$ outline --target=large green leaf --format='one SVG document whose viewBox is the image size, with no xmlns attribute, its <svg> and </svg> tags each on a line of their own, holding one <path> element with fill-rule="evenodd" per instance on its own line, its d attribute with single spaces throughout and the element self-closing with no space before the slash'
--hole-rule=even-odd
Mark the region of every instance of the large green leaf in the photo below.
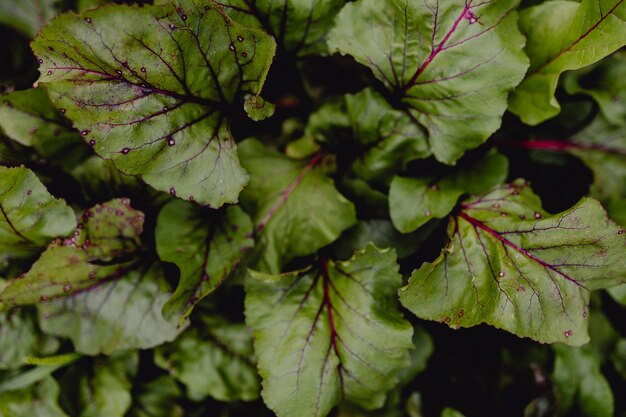
<svg viewBox="0 0 626 417">
<path fill-rule="evenodd" d="M 156 230 L 156 242 L 158 254 L 162 260 L 175 263 L 181 271 L 180 281 L 174 294 L 164 307 L 164 317 L 182 325 L 199 301 L 218 287 L 222 282 L 239 264 L 243 257 L 253 245 L 252 232 L 252 223 L 246 213 L 238 206 L 230 206 L 219 212 L 210 212 L 180 200 L 175 200 L 165 206 L 159 214 Z"/>
<path fill-rule="evenodd" d="M 34 356 L 43 356 L 54 353 L 59 345 L 58 341 L 54 338 L 42 334 L 37 324 L 36 316 L 32 311 L 25 309 L 20 309 L 16 311 L 11 311 L 0 314 L 0 369 L 16 369 L 25 365 L 24 358 Z"/>
<path fill-rule="evenodd" d="M 553 378 L 555 386 L 556 402 L 559 416 L 568 414 L 577 403 L 576 415 L 583 417 L 614 417 L 614 400 L 610 385 L 602 373 L 600 367 L 600 362 L 591 345 L 577 348 L 569 347 L 557 344 L 553 346 L 556 355 L 554 365 Z"/>
<path fill-rule="evenodd" d="M 330 51 L 352 55 L 356 61 L 369 67 L 377 78 L 399 99 L 410 116 L 427 130 L 431 150 L 438 160 L 452 165 L 466 150 L 476 147 L 488 138 L 500 126 L 502 113 L 506 110 L 508 93 L 521 81 L 529 63 L 523 52 L 524 39 L 517 27 L 517 0 L 504 0 L 493 2 L 438 0 L 415 1 L 403 0 L 362 0 L 347 4 L 338 15 L 335 26 L 328 36 Z"/>
<path fill-rule="evenodd" d="M 258 398 L 260 389 L 252 343 L 252 334 L 244 324 L 235 324 L 216 317 L 203 317 L 200 325 L 186 331 L 174 342 L 158 348 L 155 352 L 155 364 L 168 370 L 173 377 L 181 381 L 187 388 L 187 396 L 197 402 L 209 396 L 221 401 L 250 401 Z"/>
<path fill-rule="evenodd" d="M 42 329 L 48 333 L 71 338 L 77 351 L 91 355 L 133 348 L 149 348 L 175 338 L 178 332 L 175 326 L 165 321 L 161 314 L 163 306 L 171 294 L 160 264 L 151 264 L 141 252 L 140 237 L 143 227 L 144 214 L 131 208 L 128 200 L 117 199 L 85 211 L 73 237 L 51 244 L 40 258 L 22 278 L 11 281 L 0 294 L 0 304 L 7 305 L 38 304 Z"/>
<path fill-rule="evenodd" d="M 7 417 L 38 416 L 36 417 L 68 417 L 59 406 L 57 400 L 59 392 L 59 387 L 56 381 L 51 377 L 47 377 L 36 384 L 20 390 L 4 392 L 0 393 L 0 416 Z"/>
<path fill-rule="evenodd" d="M 34 38 L 38 31 L 53 17 L 60 11 L 63 2 L 58 0 L 2 0 L 0 3 L 0 24 L 8 25 L 18 30 L 30 38 Z"/>
<path fill-rule="evenodd" d="M 589 291 L 619 284 L 626 280 L 626 233 L 611 221 L 597 201 L 586 198 L 573 207 L 557 215 L 549 215 L 541 209 L 540 202 L 525 182 L 519 180 L 512 184 L 498 187 L 490 192 L 464 200 L 460 212 L 451 217 L 448 233 L 451 240 L 434 263 L 426 263 L 412 274 L 408 285 L 400 290 L 400 299 L 403 305 L 421 318 L 443 322 L 454 328 L 473 326 L 484 322 L 518 335 L 546 343 L 560 342 L 576 346 L 588 342 Z"/>
<path fill-rule="evenodd" d="M 25 167 L 11 168 L 0 166 L 0 271 L 13 259 L 22 259 L 31 257 L 51 240 L 56 237 L 66 236 L 76 227 L 76 223 L 73 211 L 64 201 L 51 196 L 35 174 Z"/>
<path fill-rule="evenodd" d="M 230 20 L 216 3 L 209 0 L 178 0 L 162 6 L 106 6 L 77 15 L 67 14 L 57 18 L 39 34 L 32 47 L 39 60 L 41 75 L 38 83 L 47 88 L 54 103 L 67 116 L 100 156 L 112 160 L 122 172 L 142 176 L 146 182 L 159 190 L 215 207 L 236 201 L 248 178 L 239 164 L 234 141 L 229 131 L 228 115 L 241 108 L 244 94 L 258 95 L 262 87 L 274 54 L 275 44 L 271 37 L 258 30 L 245 28 Z"/>
<path fill-rule="evenodd" d="M 336 15 L 344 4 L 346 0 L 253 0 L 223 0 L 219 3 L 224 5 L 226 13 L 235 20 L 249 27 L 256 27 L 264 30 L 276 39 L 281 49 L 291 54 L 304 55 L 324 53 L 327 49 L 325 39 Z"/>
<path fill-rule="evenodd" d="M 250 139 L 240 144 L 240 152 L 242 163 L 252 177 L 250 185 L 242 194 L 242 202 L 252 217 L 258 239 L 256 249 L 259 258 L 254 267 L 267 272 L 278 273 L 287 262 L 297 256 L 308 255 L 333 242 L 345 230 L 356 222 L 354 205 L 337 191 L 332 181 L 326 174 L 327 168 L 325 163 L 331 158 L 319 152 L 308 161 L 293 160 L 264 146 L 260 142 Z"/>
<path fill-rule="evenodd" d="M 520 117 L 525 124 L 535 125 L 558 114 L 561 108 L 554 95 L 560 75 L 565 71 L 582 68 L 603 58 L 626 44 L 626 3 L 622 0 L 582 0 L 581 2 L 557 0 L 548 2 L 523 10 L 520 14 L 520 28 L 527 38 L 526 52 L 530 58 L 531 64 L 524 80 L 511 96 L 509 109 Z"/>
<path fill-rule="evenodd" d="M 402 283 L 393 250 L 380 250 L 369 244 L 365 249 L 358 251 L 349 261 L 337 262 L 320 259 L 319 264 L 303 271 L 279 275 L 272 275 L 252 272 L 246 283 L 246 320 L 253 330 L 259 370 L 263 380 L 263 397 L 266 403 L 280 417 L 298 416 L 324 417 L 342 398 L 368 409 L 383 407 L 386 393 L 398 383 L 397 373 L 408 364 L 408 350 L 411 346 L 412 327 L 402 317 L 396 306 L 396 288 Z"/>
<path fill-rule="evenodd" d="M 420 227 L 433 218 L 442 218 L 448 215 L 456 204 L 459 197 L 465 193 L 476 194 L 486 191 L 504 181 L 508 173 L 508 159 L 493 150 L 479 159 L 460 166 L 452 172 L 445 172 L 424 177 L 418 178 L 395 176 L 391 184 L 389 194 L 389 204 L 390 216 L 395 227 L 403 233 L 408 233 Z"/>
</svg>

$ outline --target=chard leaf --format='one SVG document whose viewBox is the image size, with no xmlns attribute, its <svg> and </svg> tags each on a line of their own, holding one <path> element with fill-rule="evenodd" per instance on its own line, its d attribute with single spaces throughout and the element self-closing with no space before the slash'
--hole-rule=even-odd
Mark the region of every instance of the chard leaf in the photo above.
<svg viewBox="0 0 626 417">
<path fill-rule="evenodd" d="M 524 9 L 520 14 L 520 28 L 527 38 L 526 52 L 530 58 L 531 64 L 524 80 L 511 97 L 508 109 L 518 115 L 525 124 L 535 125 L 560 113 L 560 106 L 554 95 L 560 75 L 565 71 L 582 68 L 603 58 L 626 44 L 626 3 L 622 0 L 582 0 L 581 2 L 557 0 Z"/>
<path fill-rule="evenodd" d="M 450 241 L 439 257 L 432 263 L 426 263 L 412 274 L 407 286 L 400 290 L 400 302 L 420 318 L 444 322 L 453 328 L 470 327 L 483 322 L 524 337 L 528 337 L 543 343 L 559 342 L 574 346 L 582 345 L 588 341 L 589 290 L 605 288 L 624 282 L 626 275 L 625 251 L 626 237 L 622 229 L 610 220 L 598 202 L 586 197 L 572 208 L 556 215 L 549 215 L 540 208 L 540 202 L 525 182 L 519 180 L 513 184 L 498 187 L 487 193 L 464 200 L 460 213 L 452 216 L 448 230 Z"/>
<path fill-rule="evenodd" d="M 380 250 L 369 244 L 346 262 L 333 262 L 322 258 L 319 265 L 303 271 L 278 275 L 272 275 L 252 272 L 246 283 L 246 320 L 253 330 L 259 370 L 263 380 L 263 397 L 266 403 L 280 417 L 301 416 L 324 417 L 343 398 L 367 409 L 379 408 L 384 404 L 386 393 L 398 383 L 397 372 L 408 365 L 412 331 L 411 325 L 405 321 L 396 306 L 396 288 L 402 283 L 393 250 Z"/>
<path fill-rule="evenodd" d="M 0 271 L 13 259 L 26 259 L 32 257 L 52 239 L 70 234 L 76 226 L 76 222 L 73 211 L 63 200 L 54 198 L 47 190 L 34 173 L 25 167 L 11 168 L 0 166 Z"/>
<path fill-rule="evenodd" d="M 494 150 L 479 159 L 461 166 L 450 173 L 419 178 L 395 176 L 391 184 L 389 194 L 389 204 L 390 216 L 395 227 L 400 231 L 404 233 L 412 232 L 433 218 L 442 218 L 448 215 L 456 204 L 459 197 L 465 193 L 476 194 L 486 191 L 501 183 L 506 179 L 508 172 L 508 159 Z"/>
<path fill-rule="evenodd" d="M 68 417 L 58 405 L 57 400 L 59 393 L 59 386 L 55 380 L 49 376 L 37 383 L 21 390 L 2 392 L 0 394 L 0 415 L 5 416 L 26 416 L 49 417 Z"/>
<path fill-rule="evenodd" d="M 586 94 L 592 97 L 598 104 L 603 115 L 610 124 L 617 125 L 622 125 L 626 124 L 626 53 L 618 51 L 612 55 L 592 66 L 580 70 L 567 73 L 564 78 L 564 87 L 569 94 Z"/>
<path fill-rule="evenodd" d="M 249 27 L 254 27 L 264 30 L 275 38 L 281 49 L 288 53 L 296 55 L 305 55 L 325 53 L 327 49 L 325 38 L 333 23 L 334 18 L 344 4 L 346 0 L 278 0 L 221 0 L 220 2 L 224 7 L 226 13 L 237 22 Z"/>
<path fill-rule="evenodd" d="M 566 415 L 577 403 L 576 414 L 582 417 L 614 417 L 614 400 L 610 385 L 602 373 L 600 368 L 601 364 L 591 345 L 575 348 L 556 344 L 552 347 L 556 355 L 552 377 L 555 386 L 556 404 L 558 408 L 558 416 Z"/>
<path fill-rule="evenodd" d="M 498 128 L 507 105 L 507 95 L 522 79 L 528 65 L 527 59 L 523 52 L 524 39 L 517 27 L 517 0 L 505 0 L 494 2 L 435 0 L 418 1 L 398 0 L 363 0 L 347 4 L 339 14 L 328 39 L 330 51 L 351 55 L 358 62 L 369 67 L 377 78 L 401 101 L 406 112 L 418 123 L 426 129 L 431 150 L 439 161 L 452 164 L 466 151 L 480 145 Z"/>
<path fill-rule="evenodd" d="M 187 388 L 187 396 L 194 401 L 200 401 L 209 396 L 221 401 L 249 401 L 258 399 L 260 388 L 252 344 L 252 334 L 244 324 L 233 324 L 222 319 L 204 317 L 201 325 L 188 330 L 172 343 L 157 348 L 155 352 L 155 363 L 163 369 L 167 369 L 173 377 L 181 381 Z"/>
<path fill-rule="evenodd" d="M 176 290 L 171 299 L 164 306 L 164 317 L 180 325 L 184 323 L 197 303 L 221 284 L 239 264 L 242 258 L 254 244 L 252 237 L 252 224 L 247 214 L 239 206 L 229 206 L 219 213 L 206 211 L 194 205 L 176 199 L 165 206 L 159 214 L 156 231 L 156 241 L 158 254 L 162 260 L 175 263 L 181 271 L 180 281 Z"/>
<path fill-rule="evenodd" d="M 570 142 L 566 142 L 562 144 L 569 152 L 582 160 L 593 172 L 594 180 L 589 193 L 602 202 L 613 219 L 626 227 L 626 124 L 619 126 L 610 125 L 603 116 L 598 116 L 587 128 L 572 137 Z"/>
<path fill-rule="evenodd" d="M 43 26 L 60 11 L 59 3 L 63 3 L 58 0 L 4 0 L 0 2 L 0 24 L 11 26 L 32 39 Z"/>
<path fill-rule="evenodd" d="M 171 294 L 160 264 L 147 264 L 141 257 L 139 237 L 143 229 L 144 214 L 131 208 L 128 199 L 118 199 L 95 207 L 85 212 L 73 236 L 61 242 L 53 242 L 22 278 L 11 281 L 0 294 L 0 304 L 9 305 L 38 304 L 42 329 L 47 333 L 71 338 L 78 352 L 92 355 L 133 348 L 148 348 L 174 339 L 178 332 L 175 327 L 163 319 L 160 311 Z"/>
<path fill-rule="evenodd" d="M 56 339 L 42 334 L 38 327 L 36 315 L 29 310 L 25 309 L 18 309 L 18 310 L 7 312 L 0 314 L 0 369 L 17 369 L 25 365 L 24 358 L 34 356 L 44 356 L 54 353 L 58 348 L 59 344 Z"/>
<path fill-rule="evenodd" d="M 181 395 L 180 389 L 176 383 L 171 377 L 166 376 L 162 376 L 154 380 L 134 388 L 134 400 L 133 405 L 127 417 L 182 417 L 183 413 L 182 408 L 178 405 L 176 401 Z"/>
<path fill-rule="evenodd" d="M 217 4 L 209 0 L 178 0 L 162 6 L 106 6 L 77 15 L 67 14 L 57 18 L 39 34 L 32 47 L 39 60 L 41 76 L 38 83 L 47 87 L 53 102 L 66 115 L 100 156 L 113 161 L 118 169 L 127 174 L 138 175 L 155 188 L 201 204 L 216 207 L 237 201 L 238 194 L 248 181 L 247 175 L 240 166 L 233 138 L 229 131 L 229 115 L 242 105 L 244 93 L 258 95 L 274 55 L 275 44 L 272 38 L 260 31 L 243 27 L 226 17 Z"/>
<path fill-rule="evenodd" d="M 54 106 L 43 89 L 38 88 L 29 90 L 17 91 L 0 97 L 0 129 L 4 134 L 22 145 L 34 148 L 38 154 L 59 166 L 72 165 L 85 158 L 90 154 L 89 148 L 85 146 L 78 132 L 72 128 L 70 123 Z"/>
<path fill-rule="evenodd" d="M 330 158 L 319 152 L 308 161 L 293 160 L 278 152 L 268 149 L 259 142 L 251 139 L 244 142 L 239 146 L 242 163 L 252 177 L 250 185 L 242 194 L 242 202 L 252 217 L 257 237 L 256 253 L 259 257 L 255 267 L 265 272 L 278 273 L 287 262 L 297 256 L 308 255 L 336 240 L 343 231 L 357 222 L 354 205 L 337 191 L 332 181 L 326 174 L 325 162 Z"/>
</svg>

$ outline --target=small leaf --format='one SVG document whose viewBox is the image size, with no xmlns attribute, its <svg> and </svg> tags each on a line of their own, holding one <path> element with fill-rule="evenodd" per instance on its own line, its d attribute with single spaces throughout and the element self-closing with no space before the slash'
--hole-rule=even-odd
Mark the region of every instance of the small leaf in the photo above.
<svg viewBox="0 0 626 417">
<path fill-rule="evenodd" d="M 250 118 L 255 121 L 258 121 L 266 119 L 270 117 L 274 114 L 275 110 L 275 105 L 263 99 L 261 96 L 248 94 L 245 98 L 244 105 L 244 109 Z"/>
<path fill-rule="evenodd" d="M 250 401 L 258 398 L 260 389 L 252 345 L 252 333 L 242 324 L 234 324 L 218 318 L 203 318 L 202 324 L 185 332 L 174 342 L 155 349 L 155 363 L 162 368 L 168 370 L 173 377 L 181 381 L 187 388 L 187 395 L 194 401 L 200 401 L 209 396 L 221 401 Z"/>
<path fill-rule="evenodd" d="M 58 6 L 60 2 L 57 0 L 4 0 L 0 2 L 0 24 L 11 26 L 30 38 L 34 38 L 38 31 L 53 17 L 60 11 Z"/>
<path fill-rule="evenodd" d="M 420 178 L 414 178 L 395 176 L 391 184 L 389 194 L 389 204 L 390 216 L 395 227 L 400 231 L 404 233 L 412 232 L 434 218 L 442 218 L 448 215 L 456 204 L 459 197 L 466 193 L 477 194 L 488 190 L 504 181 L 508 173 L 508 159 L 493 150 L 480 159 L 469 164 L 460 166 L 451 173 Z"/>
<path fill-rule="evenodd" d="M 32 47 L 39 60 L 41 76 L 38 83 L 48 89 L 52 100 L 66 115 L 100 156 L 113 161 L 118 169 L 127 174 L 138 175 L 155 188 L 186 199 L 191 197 L 198 203 L 215 207 L 234 202 L 249 179 L 239 164 L 234 141 L 229 131 L 227 114 L 233 113 L 241 104 L 244 93 L 259 94 L 274 54 L 275 44 L 272 38 L 260 31 L 243 27 L 230 20 L 216 3 L 206 0 L 178 0 L 162 6 L 106 6 L 77 15 L 67 14 L 57 18 L 39 34 Z"/>
<path fill-rule="evenodd" d="M 626 44 L 626 3 L 622 0 L 582 0 L 581 2 L 571 1 L 548 2 L 524 9 L 520 14 L 520 28 L 527 38 L 526 52 L 530 58 L 531 64 L 524 80 L 510 98 L 509 110 L 518 115 L 525 124 L 535 125 L 558 114 L 561 108 L 554 95 L 560 75 L 565 71 L 582 68 L 603 58 Z"/>
<path fill-rule="evenodd" d="M 282 49 L 291 54 L 300 55 L 320 54 L 326 51 L 325 37 L 331 26 L 334 18 L 344 4 L 346 0 L 318 0 L 314 1 L 304 0 L 222 0 L 225 12 L 236 21 L 249 27 L 254 27 L 264 30 L 275 38 Z"/>
<path fill-rule="evenodd" d="M 62 200 L 51 196 L 35 174 L 25 167 L 11 168 L 0 166 L 0 270 L 13 259 L 28 259 L 55 237 L 67 236 L 76 226 L 73 210 Z"/>
<path fill-rule="evenodd" d="M 156 229 L 156 241 L 158 254 L 162 260 L 175 263 L 181 271 L 181 277 L 177 288 L 171 299 L 164 306 L 164 318 L 181 325 L 185 323 L 193 308 L 199 301 L 218 287 L 222 282 L 239 264 L 242 258 L 253 245 L 252 234 L 252 222 L 239 206 L 231 206 L 219 213 L 209 212 L 191 204 L 179 200 L 175 200 L 166 205 L 160 212 Z"/>
<path fill-rule="evenodd" d="M 3 392 L 0 393 L 0 415 L 9 417 L 16 416 L 59 417 L 68 417 L 59 406 L 57 402 L 59 391 L 59 387 L 56 381 L 50 375 L 44 379 L 34 385 L 20 390 Z"/>
<path fill-rule="evenodd" d="M 323 417 L 343 398 L 367 409 L 381 408 L 385 400 L 385 393 L 397 384 L 397 372 L 408 364 L 408 351 L 411 347 L 412 328 L 396 308 L 395 289 L 402 283 L 393 250 L 380 250 L 369 244 L 365 249 L 359 251 L 347 262 L 334 262 L 321 259 L 319 265 L 303 271 L 279 275 L 270 275 L 252 272 L 246 284 L 246 320 L 253 330 L 259 370 L 263 380 L 263 397 L 266 403 L 279 417 L 302 416 Z"/>
<path fill-rule="evenodd" d="M 416 1 L 378 0 L 362 0 L 348 3 L 337 16 L 335 25 L 328 38 L 330 51 L 350 55 L 358 62 L 369 67 L 377 78 L 398 98 L 411 118 L 426 129 L 431 150 L 439 161 L 452 164 L 468 150 L 479 146 L 498 128 L 507 105 L 507 95 L 522 79 L 528 65 L 527 59 L 523 52 L 524 39 L 517 28 L 516 0 L 486 2 L 439 0 Z"/>
<path fill-rule="evenodd" d="M 614 400 L 610 385 L 602 373 L 600 367 L 600 363 L 591 346 L 586 346 L 578 348 L 573 348 L 556 344 L 552 347 L 556 354 L 553 374 L 552 378 L 555 386 L 556 404 L 558 408 L 558 416 L 563 416 L 573 409 L 577 411 L 576 415 L 583 417 L 614 417 Z M 577 407 L 573 408 L 576 403 Z"/>
<path fill-rule="evenodd" d="M 11 281 L 0 294 L 0 302 L 7 305 L 38 304 L 42 329 L 47 333 L 71 338 L 77 351 L 90 355 L 101 353 L 109 354 L 116 350 L 152 347 L 175 338 L 179 330 L 162 318 L 161 311 L 170 294 L 161 265 L 147 263 L 140 253 L 144 214 L 131 208 L 127 199 L 118 199 L 92 208 L 82 215 L 81 222 L 71 238 L 50 245 L 40 258 L 22 278 Z"/>
<path fill-rule="evenodd" d="M 589 310 L 588 303 L 590 290 L 605 288 L 624 282 L 626 275 L 626 237 L 621 229 L 609 219 L 597 201 L 586 198 L 570 209 L 556 215 L 547 215 L 540 207 L 540 202 L 525 182 L 519 180 L 512 184 L 495 188 L 490 192 L 463 201 L 462 210 L 451 218 L 448 230 L 450 241 L 439 257 L 432 263 L 426 263 L 412 274 L 408 285 L 400 290 L 400 302 L 420 318 L 443 322 L 453 328 L 470 327 L 484 322 L 518 335 L 546 343 L 559 342 L 575 346 L 586 343 L 589 339 L 587 331 Z"/>
<path fill-rule="evenodd" d="M 324 167 L 325 155 L 319 152 L 308 161 L 293 160 L 275 151 L 268 149 L 256 140 L 247 140 L 240 145 L 240 152 L 242 163 L 252 176 L 251 184 L 242 194 L 242 202 L 256 224 L 255 229 L 258 238 L 255 252 L 259 258 L 255 267 L 263 271 L 278 273 L 287 262 L 297 256 L 308 255 L 336 240 L 341 233 L 356 222 L 354 205 L 337 191 L 331 179 L 327 177 Z"/>
</svg>

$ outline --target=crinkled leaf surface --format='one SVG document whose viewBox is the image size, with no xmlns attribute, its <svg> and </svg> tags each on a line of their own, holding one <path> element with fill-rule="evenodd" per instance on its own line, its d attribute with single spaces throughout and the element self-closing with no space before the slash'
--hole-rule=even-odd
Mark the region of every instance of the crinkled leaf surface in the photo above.
<svg viewBox="0 0 626 417">
<path fill-rule="evenodd" d="M 308 161 L 294 160 L 266 147 L 257 140 L 249 139 L 240 145 L 240 153 L 243 165 L 252 177 L 250 185 L 242 194 L 242 202 L 252 217 L 258 239 L 255 250 L 259 257 L 255 267 L 266 272 L 278 273 L 286 262 L 297 256 L 307 255 L 333 242 L 345 230 L 357 222 L 354 205 L 337 191 L 332 181 L 326 174 L 325 162 L 329 159 L 319 152 Z"/>
<path fill-rule="evenodd" d="M 395 176 L 391 184 L 389 194 L 389 204 L 390 216 L 395 227 L 400 231 L 405 233 L 410 232 L 420 227 L 433 218 L 442 218 L 448 215 L 456 204 L 459 197 L 465 193 L 476 194 L 486 191 L 503 182 L 508 174 L 508 159 L 494 150 L 487 154 L 475 161 L 460 166 L 451 172 L 427 177 L 417 178 Z"/>
<path fill-rule="evenodd" d="M 54 353 L 60 344 L 55 338 L 42 334 L 38 327 L 36 315 L 32 311 L 25 309 L 20 309 L 0 314 L 0 369 L 16 369 L 25 365 L 24 357 L 43 356 Z"/>
<path fill-rule="evenodd" d="M 221 0 L 227 14 L 235 20 L 249 27 L 255 27 L 264 30 L 276 39 L 280 48 L 289 53 L 299 55 L 318 54 L 326 51 L 325 38 L 333 23 L 334 18 L 344 4 L 346 0 L 241 0 Z"/>
<path fill-rule="evenodd" d="M 0 270 L 8 264 L 12 259 L 32 257 L 38 249 L 43 248 L 52 238 L 66 236 L 77 226 L 73 211 L 63 200 L 55 198 L 49 194 L 45 187 L 33 172 L 24 167 L 10 168 L 0 166 Z"/>
<path fill-rule="evenodd" d="M 439 0 L 414 1 L 404 0 L 363 0 L 347 4 L 339 14 L 328 39 L 330 50 L 353 56 L 356 61 L 369 67 L 377 78 L 400 99 L 411 117 L 426 129 L 431 150 L 438 160 L 452 165 L 466 150 L 476 147 L 484 141 L 498 128 L 507 105 L 507 95 L 522 79 L 529 63 L 523 52 L 524 39 L 517 27 L 517 0 L 506 0 L 491 2 Z"/>
<path fill-rule="evenodd" d="M 420 318 L 441 321 L 454 328 L 473 326 L 483 322 L 524 337 L 528 337 L 544 343 L 560 342 L 576 346 L 586 343 L 589 339 L 587 331 L 589 291 L 619 284 L 626 280 L 626 233 L 609 219 L 599 203 L 593 199 L 585 198 L 572 208 L 556 215 L 549 215 L 541 209 L 539 200 L 525 182 L 519 180 L 512 184 L 498 187 L 490 192 L 464 200 L 461 211 L 451 218 L 448 231 L 450 241 L 439 257 L 432 263 L 426 263 L 412 274 L 408 285 L 400 290 L 400 302 Z"/>
<path fill-rule="evenodd" d="M 396 306 L 396 288 L 402 283 L 393 250 L 380 250 L 369 244 L 365 249 L 356 252 L 353 258 L 344 262 L 333 262 L 321 258 L 319 265 L 308 270 L 280 275 L 272 275 L 252 272 L 246 283 L 246 321 L 253 328 L 259 371 L 263 379 L 263 397 L 267 405 L 281 417 L 308 415 L 312 417 L 326 416 L 342 398 L 369 409 L 381 407 L 385 400 L 385 393 L 397 384 L 397 371 L 408 365 L 408 350 L 411 346 L 412 327 L 403 318 Z"/>
<path fill-rule="evenodd" d="M 47 88 L 54 103 L 67 116 L 100 156 L 112 160 L 122 172 L 142 176 L 146 182 L 159 190 L 215 207 L 236 201 L 248 178 L 239 163 L 233 138 L 229 132 L 228 115 L 242 107 L 243 94 L 259 94 L 274 54 L 275 45 L 272 38 L 260 31 L 238 25 L 225 16 L 218 5 L 209 0 L 178 0 L 162 6 L 106 6 L 77 15 L 67 14 L 57 18 L 39 34 L 32 47 L 40 62 L 41 77 L 38 82 Z"/>
<path fill-rule="evenodd" d="M 524 80 L 511 96 L 509 110 L 518 115 L 525 124 L 535 125 L 558 114 L 561 108 L 554 95 L 560 75 L 565 71 L 582 68 L 603 58 L 626 44 L 626 2 L 622 0 L 582 0 L 581 2 L 556 0 L 525 9 L 520 14 L 520 28 L 527 38 L 526 52 L 530 58 L 531 64 Z"/>
<path fill-rule="evenodd" d="M 59 406 L 57 400 L 59 392 L 59 385 L 52 377 L 48 377 L 29 387 L 19 390 L 0 393 L 0 415 L 8 417 L 34 416 L 41 417 L 68 417 Z"/>
<path fill-rule="evenodd" d="M 60 11 L 60 5 L 62 2 L 58 0 L 2 0 L 0 3 L 0 24 L 8 25 L 18 30 L 30 38 L 34 38 L 38 31 L 53 17 Z"/>
<path fill-rule="evenodd" d="M 73 236 L 61 242 L 51 244 L 25 276 L 10 282 L 0 295 L 0 302 L 6 305 L 38 304 L 42 329 L 47 333 L 71 338 L 77 351 L 92 355 L 133 348 L 148 348 L 174 339 L 178 332 L 175 326 L 164 320 L 161 314 L 163 306 L 171 294 L 160 264 L 152 264 L 141 258 L 139 237 L 143 228 L 144 214 L 131 208 L 128 200 L 118 199 L 95 207 L 85 212 Z"/>
<path fill-rule="evenodd" d="M 556 344 L 553 348 L 556 354 L 552 378 L 554 382 L 557 408 L 559 416 L 568 414 L 576 404 L 576 415 L 583 417 L 614 417 L 614 400 L 610 385 L 600 370 L 601 362 L 590 345 L 578 348 L 574 348 Z"/>
<path fill-rule="evenodd" d="M 162 260 L 175 263 L 181 271 L 180 281 L 174 294 L 164 307 L 164 316 L 168 319 L 183 325 L 197 303 L 221 284 L 239 264 L 242 258 L 254 244 L 252 237 L 252 222 L 246 213 L 238 206 L 230 206 L 219 212 L 209 211 L 180 200 L 175 200 L 165 206 L 159 214 L 156 231 L 156 241 L 158 254 Z"/>
<path fill-rule="evenodd" d="M 595 65 L 580 70 L 567 73 L 564 78 L 564 87 L 569 94 L 586 94 L 592 97 L 598 104 L 603 115 L 611 124 L 618 125 L 622 125 L 626 124 L 626 53 L 618 51 Z"/>
<path fill-rule="evenodd" d="M 158 348 L 155 352 L 155 363 L 164 369 L 168 370 L 173 377 L 181 381 L 187 388 L 187 394 L 193 401 L 200 401 L 209 396 L 221 401 L 250 401 L 259 397 L 260 385 L 257 373 L 252 344 L 252 334 L 244 324 L 230 323 L 218 317 L 203 317 L 200 325 L 190 329 L 181 335 L 176 341 Z"/>
</svg>

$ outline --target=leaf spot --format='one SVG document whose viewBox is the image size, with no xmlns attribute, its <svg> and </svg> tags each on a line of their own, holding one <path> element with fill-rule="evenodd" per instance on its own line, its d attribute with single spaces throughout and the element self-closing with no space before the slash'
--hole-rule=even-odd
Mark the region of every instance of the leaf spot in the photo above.
<svg viewBox="0 0 626 417">
<path fill-rule="evenodd" d="M 125 155 L 129 153 L 130 152 L 130 148 L 123 148 L 121 151 L 121 153 Z"/>
<path fill-rule="evenodd" d="M 620 235 L 624 233 L 624 230 L 620 230 L 619 229 L 618 234 L 620 234 Z"/>
<path fill-rule="evenodd" d="M 171 189 L 170 187 L 169 193 L 173 196 L 177 195 L 176 194 L 176 191 L 174 187 L 172 187 Z"/>
<path fill-rule="evenodd" d="M 431 190 L 433 191 L 437 191 L 439 190 L 439 186 L 436 184 L 432 184 L 430 187 Z"/>
<path fill-rule="evenodd" d="M 238 37 L 237 35 L 237 39 L 239 42 L 243 42 L 244 40 L 244 39 L 240 34 Z"/>
<path fill-rule="evenodd" d="M 565 337 L 569 337 L 572 336 L 573 332 L 572 330 L 568 330 L 564 332 Z"/>
<path fill-rule="evenodd" d="M 147 71 L 145 67 L 141 67 L 140 71 L 143 73 L 147 73 L 145 72 Z"/>
<path fill-rule="evenodd" d="M 84 136 L 88 135 L 91 132 L 88 130 L 83 130 L 82 132 L 81 130 L 81 135 Z"/>
<path fill-rule="evenodd" d="M 463 311 L 465 310 L 461 309 L 458 314 L 457 316 L 458 318 L 462 318 L 463 317 L 465 312 Z"/>
<path fill-rule="evenodd" d="M 244 58 L 248 56 L 247 52 L 243 51 L 245 52 L 242 52 L 241 54 Z"/>
<path fill-rule="evenodd" d="M 43 64 L 44 60 L 43 62 L 43 59 L 39 58 L 38 61 L 39 64 Z"/>
<path fill-rule="evenodd" d="M 491 206 L 494 208 L 499 209 L 501 206 L 501 204 L 499 203 L 495 203 Z"/>
<path fill-rule="evenodd" d="M 236 51 L 236 49 L 234 45 L 234 44 L 231 43 L 229 46 L 229 50 L 234 51 L 232 52 Z"/>
<path fill-rule="evenodd" d="M 48 70 L 47 73 L 47 75 L 52 75 L 53 71 L 52 70 Z"/>
<path fill-rule="evenodd" d="M 535 211 L 534 218 L 536 219 L 540 219 L 542 217 L 540 213 L 536 212 Z"/>
<path fill-rule="evenodd" d="M 65 284 L 63 287 L 63 291 L 66 292 L 70 292 L 72 288 L 73 287 L 69 284 Z"/>
<path fill-rule="evenodd" d="M 181 15 L 181 19 L 184 21 L 188 20 L 187 19 L 187 15 L 186 14 L 182 14 L 184 15 Z"/>
<path fill-rule="evenodd" d="M 44 302 L 48 300 L 48 297 L 45 295 L 41 295 L 40 297 L 40 301 Z"/>
<path fill-rule="evenodd" d="M 95 146 L 96 142 L 97 141 L 93 139 L 89 141 L 89 145 L 91 146 Z"/>
<path fill-rule="evenodd" d="M 424 215 L 427 216 L 431 216 L 431 214 L 432 214 L 430 210 L 426 210 L 428 211 L 425 211 Z"/>
<path fill-rule="evenodd" d="M 66 113 L 66 109 L 62 108 L 61 107 L 60 111 L 63 115 L 64 114 Z"/>
<path fill-rule="evenodd" d="M 167 143 L 170 147 L 175 145 L 176 143 L 174 139 L 172 138 L 174 137 L 169 136 L 167 142 Z"/>
<path fill-rule="evenodd" d="M 451 321 L 450 317 L 445 317 L 444 322 L 449 323 Z"/>
<path fill-rule="evenodd" d="M 505 275 L 506 274 L 502 271 L 499 273 L 499 277 L 504 277 Z"/>
<path fill-rule="evenodd" d="M 88 17 L 87 17 L 84 19 L 86 23 L 91 24 L 92 22 L 92 18 Z"/>
<path fill-rule="evenodd" d="M 28 190 L 27 190 L 26 194 L 30 196 L 32 194 L 32 190 L 30 189 Z"/>
<path fill-rule="evenodd" d="M 174 24 L 170 24 L 168 25 L 170 30 L 172 30 L 176 29 L 176 26 Z"/>
</svg>

